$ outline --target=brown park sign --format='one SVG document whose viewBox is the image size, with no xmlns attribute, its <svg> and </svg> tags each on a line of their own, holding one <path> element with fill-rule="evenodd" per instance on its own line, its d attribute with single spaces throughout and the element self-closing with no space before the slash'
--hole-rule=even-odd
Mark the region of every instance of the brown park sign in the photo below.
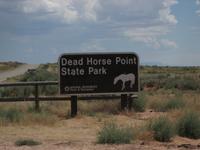
<svg viewBox="0 0 200 150">
<path fill-rule="evenodd" d="M 112 53 L 106 54 L 101 53 L 99 54 L 94 53 L 90 54 L 62 54 L 59 58 L 58 63 L 59 61 L 59 82 L 60 94 L 67 94 L 71 95 L 84 94 L 127 94 L 131 94 L 139 91 L 139 60 L 138 56 L 134 53 Z"/>
</svg>

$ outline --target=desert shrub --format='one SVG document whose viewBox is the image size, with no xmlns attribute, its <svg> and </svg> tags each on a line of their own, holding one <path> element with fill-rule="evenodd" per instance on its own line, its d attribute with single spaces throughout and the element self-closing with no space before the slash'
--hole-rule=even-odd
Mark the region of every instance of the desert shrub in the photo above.
<svg viewBox="0 0 200 150">
<path fill-rule="evenodd" d="M 132 106 L 135 111 L 140 112 L 144 112 L 145 110 L 146 105 L 147 101 L 146 97 L 144 93 L 142 93 L 138 95 L 138 98 L 133 100 L 133 102 Z"/>
<path fill-rule="evenodd" d="M 175 99 L 171 99 L 167 101 L 164 108 L 166 112 L 167 111 L 173 109 L 177 109 L 181 108 L 185 106 L 185 103 L 182 99 L 178 98 L 173 98 Z"/>
<path fill-rule="evenodd" d="M 17 67 L 23 64 L 23 63 L 18 62 L 14 62 L 8 61 L 10 62 L 0 62 L 0 71 L 3 71 L 15 69 Z"/>
<path fill-rule="evenodd" d="M 165 108 L 166 102 L 162 100 L 154 100 L 149 104 L 150 106 L 149 107 L 155 111 L 158 112 L 164 112 L 167 110 Z"/>
<path fill-rule="evenodd" d="M 3 97 L 23 97 L 23 96 L 27 97 L 31 96 L 35 94 L 35 90 L 34 87 L 30 87 L 30 86 L 28 87 L 12 87 L 2 88 L 0 91 L 1 92 L 0 96 Z M 39 86 L 39 91 L 40 95 L 54 95 L 58 92 L 58 88 L 57 86 L 49 85 L 47 86 Z"/>
<path fill-rule="evenodd" d="M 182 90 L 198 90 L 200 88 L 199 83 L 199 81 L 195 81 L 197 80 L 190 78 L 186 77 L 184 78 L 174 78 L 166 80 L 164 87 L 167 89 L 171 89 L 176 88 Z"/>
<path fill-rule="evenodd" d="M 196 90 L 200 89 L 200 80 L 197 78 L 195 78 L 195 73 L 199 72 L 199 69 L 197 68 L 193 68 L 191 67 L 190 69 L 178 68 L 170 68 L 172 67 L 167 68 L 163 67 L 159 68 L 154 67 L 150 68 L 146 67 L 145 68 L 144 70 L 141 70 L 141 87 L 144 87 L 156 89 L 160 88 L 169 89 L 189 90 Z M 167 74 L 167 72 L 170 72 L 170 74 Z M 192 77 L 191 75 L 192 73 Z"/>
<path fill-rule="evenodd" d="M 26 124 L 34 124 L 49 125 L 53 125 L 57 122 L 58 118 L 56 115 L 51 112 L 46 108 L 45 107 L 41 107 L 39 110 L 35 110 L 35 107 L 34 106 L 30 106 L 27 108 L 27 112 L 25 117 L 24 118 L 23 123 Z"/>
<path fill-rule="evenodd" d="M 49 85 L 47 86 L 40 86 L 39 89 L 39 93 L 42 95 L 56 95 L 58 92 L 58 87 L 53 85 Z"/>
<path fill-rule="evenodd" d="M 27 72 L 23 75 L 20 77 L 19 81 L 25 82 L 30 81 L 56 81 L 58 77 L 57 72 L 51 72 L 47 70 L 48 68 L 48 64 L 46 65 L 40 65 L 40 67 L 34 71 L 32 72 Z M 58 91 L 58 90 L 57 86 L 40 86 L 39 91 L 40 94 L 47 95 L 55 95 Z M 34 91 L 33 90 L 29 90 L 28 87 L 24 87 L 26 88 L 22 90 L 26 92 L 23 93 L 27 95 L 25 96 L 29 96 L 34 94 Z"/>
<path fill-rule="evenodd" d="M 32 139 L 19 139 L 21 140 L 17 140 L 15 143 L 16 146 L 34 146 L 42 144 L 41 143 Z"/>
<path fill-rule="evenodd" d="M 49 70 L 41 69 L 36 69 L 36 71 L 32 72 L 27 72 L 21 77 L 20 81 L 52 81 L 57 80 L 57 74 L 47 71 Z"/>
<path fill-rule="evenodd" d="M 103 128 L 99 131 L 97 139 L 97 142 L 103 144 L 107 143 L 110 144 L 130 143 L 133 138 L 133 129 L 129 127 L 119 127 L 116 123 L 112 122 L 105 124 Z"/>
<path fill-rule="evenodd" d="M 156 80 L 150 79 L 152 80 L 149 80 L 144 83 L 146 87 L 156 87 L 157 85 L 157 84 Z"/>
<path fill-rule="evenodd" d="M 8 88 L 3 88 L 2 87 L 0 96 L 3 97 L 21 97 L 25 96 L 27 97 L 34 94 L 34 90 L 33 87 L 6 87 Z"/>
<path fill-rule="evenodd" d="M 26 111 L 28 112 L 26 113 L 41 113 L 41 111 L 45 111 L 43 110 L 42 110 L 40 106 L 39 110 L 36 110 L 35 105 L 30 105 L 28 106 Z"/>
<path fill-rule="evenodd" d="M 189 111 L 187 112 L 182 116 L 180 118 L 177 124 L 177 130 L 179 135 L 185 137 L 196 139 L 199 139 L 200 137 L 200 118 L 198 113 L 193 111 Z"/>
<path fill-rule="evenodd" d="M 174 135 L 175 134 L 174 129 L 171 122 L 167 117 L 163 116 L 160 117 L 150 121 L 149 126 L 149 128 L 152 132 L 153 130 L 153 136 L 155 140 L 162 142 L 166 142 L 170 141 L 170 140 Z"/>
<path fill-rule="evenodd" d="M 180 86 L 182 90 L 195 90 L 199 89 L 199 82 L 198 82 L 194 79 L 190 78 L 187 78 L 183 79 Z"/>
<path fill-rule="evenodd" d="M 0 110 L 0 116 L 1 122 L 6 123 L 10 123 L 19 122 L 23 117 L 23 113 L 16 109 L 15 109 L 11 108 L 13 109 L 4 110 Z"/>
<path fill-rule="evenodd" d="M 24 74 L 18 77 L 16 77 L 16 80 L 20 82 L 37 81 L 56 81 L 58 77 L 57 72 L 51 72 L 46 69 L 48 69 L 47 65 L 39 65 L 41 66 L 34 71 L 28 71 Z M 7 88 L 1 88 L 0 91 L 0 96 L 3 97 L 21 97 L 25 96 L 27 97 L 33 95 L 34 95 L 34 87 L 9 87 Z M 53 95 L 57 94 L 58 90 L 58 88 L 57 86 L 49 85 L 47 86 L 40 86 L 39 89 L 39 93 L 43 95 Z"/>
<path fill-rule="evenodd" d="M 174 109 L 179 109 L 184 107 L 185 105 L 185 100 L 184 102 L 181 98 L 177 97 L 175 98 L 174 98 L 167 100 L 160 100 L 154 101 L 150 104 L 150 108 L 151 108 L 158 112 L 164 112 Z"/>
</svg>

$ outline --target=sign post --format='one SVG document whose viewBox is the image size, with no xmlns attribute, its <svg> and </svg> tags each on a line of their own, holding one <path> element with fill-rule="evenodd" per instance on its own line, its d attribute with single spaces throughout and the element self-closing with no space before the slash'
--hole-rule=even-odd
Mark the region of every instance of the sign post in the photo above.
<svg viewBox="0 0 200 150">
<path fill-rule="evenodd" d="M 71 117 L 75 117 L 77 114 L 77 96 L 71 96 L 70 100 L 71 102 Z"/>
<path fill-rule="evenodd" d="M 128 95 L 126 94 L 121 94 L 121 110 L 123 110 L 124 111 L 128 104 Z"/>
<path fill-rule="evenodd" d="M 105 54 L 101 53 L 99 54 L 93 53 L 91 54 L 62 54 L 59 58 L 58 63 L 59 61 L 59 86 L 60 94 L 72 96 L 76 95 L 95 95 L 116 94 L 120 94 L 126 95 L 121 97 L 127 97 L 128 94 L 133 94 L 139 91 L 140 87 L 139 86 L 139 60 L 138 56 L 134 53 L 107 53 Z M 126 105 L 127 101 L 127 98 L 121 103 L 125 103 L 121 105 Z M 71 98 L 72 100 L 76 98 Z"/>
</svg>

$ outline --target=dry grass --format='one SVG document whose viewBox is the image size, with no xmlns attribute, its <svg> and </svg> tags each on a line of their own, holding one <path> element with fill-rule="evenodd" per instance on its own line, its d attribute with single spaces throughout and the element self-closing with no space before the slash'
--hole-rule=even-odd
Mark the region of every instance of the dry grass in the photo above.
<svg viewBox="0 0 200 150">
<path fill-rule="evenodd" d="M 95 100 L 91 101 L 82 101 L 78 102 L 78 105 L 79 111 L 81 114 L 92 115 L 92 116 L 96 114 L 97 113 L 101 112 L 102 114 L 102 112 L 108 114 L 118 114 L 120 110 L 120 101 L 118 100 L 98 100 L 94 101 Z"/>
<path fill-rule="evenodd" d="M 0 72 L 1 72 L 14 69 L 19 66 L 23 64 L 22 63 L 16 62 L 0 62 Z"/>
<path fill-rule="evenodd" d="M 145 112 L 140 112 L 120 113 L 119 108 L 120 101 L 78 101 L 78 115 L 76 118 L 70 119 L 70 102 L 41 102 L 41 112 L 37 113 L 32 110 L 33 106 L 33 103 L 4 103 L 0 104 L 0 109 L 10 109 L 15 108 L 24 114 L 23 118 L 21 119 L 19 123 L 15 122 L 7 124 L 0 126 L 0 143 L 5 143 L 8 141 L 12 143 L 19 139 L 27 139 L 31 138 L 42 142 L 44 147 L 48 143 L 54 144 L 59 143 L 72 143 L 75 145 L 82 143 L 86 143 L 90 146 L 96 142 L 96 137 L 98 132 L 102 127 L 104 123 L 108 121 L 113 120 L 120 126 L 128 125 L 134 128 L 135 132 L 135 141 L 132 143 L 137 143 L 136 145 L 142 141 L 149 143 L 150 142 L 155 142 L 153 139 L 153 134 L 146 129 L 145 124 L 151 119 L 157 117 L 161 115 L 166 115 L 175 123 L 180 116 L 189 108 L 199 112 L 200 102 L 200 94 L 196 92 L 190 91 L 186 91 L 182 94 L 181 91 L 169 91 L 159 90 L 154 92 L 146 92 L 147 102 L 147 108 Z M 185 102 L 187 107 L 185 107 L 178 109 L 173 109 L 166 112 L 156 112 L 152 110 L 152 103 L 161 103 L 166 100 L 172 99 L 180 95 Z M 170 142 L 176 144 L 176 143 L 180 144 L 182 142 L 176 142 L 180 139 L 176 137 Z M 195 144 L 199 141 L 198 139 Z M 192 140 L 191 143 L 194 143 Z"/>
<path fill-rule="evenodd" d="M 4 103 L 0 104 L 0 112 L 6 110 L 4 111 L 8 111 L 14 109 L 18 112 L 20 113 L 20 117 L 19 121 L 15 121 L 11 122 L 11 124 L 32 125 L 53 125 L 60 120 L 62 120 L 70 118 L 70 102 L 41 102 L 40 105 L 40 110 L 39 112 L 35 111 L 34 107 L 34 103 L 27 102 L 23 102 L 21 103 L 10 103 L 6 104 Z M 98 101 L 79 101 L 78 104 L 78 114 L 81 115 L 86 115 L 90 116 L 97 117 L 100 122 L 102 119 L 108 115 L 113 114 L 118 114 L 119 112 L 119 102 L 118 100 L 110 101 L 100 101 L 96 100 Z M 10 122 L 6 122 L 1 120 L 4 119 L 0 117 L 1 126 L 5 126 L 9 124 L 10 124 Z"/>
</svg>

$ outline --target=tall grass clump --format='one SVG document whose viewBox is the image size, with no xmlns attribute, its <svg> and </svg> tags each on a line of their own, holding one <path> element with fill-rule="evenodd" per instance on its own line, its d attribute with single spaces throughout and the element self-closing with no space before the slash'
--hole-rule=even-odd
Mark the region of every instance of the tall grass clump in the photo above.
<svg viewBox="0 0 200 150">
<path fill-rule="evenodd" d="M 20 121 L 23 117 L 23 113 L 16 109 L 12 108 L 13 109 L 4 110 L 0 110 L 0 119 L 1 123 L 16 123 Z"/>
<path fill-rule="evenodd" d="M 32 139 L 19 139 L 21 140 L 17 140 L 15 143 L 16 146 L 34 146 L 42 144 L 41 143 Z"/>
<path fill-rule="evenodd" d="M 31 106 L 29 106 L 27 110 L 27 114 L 24 117 L 24 124 L 34 124 L 49 125 L 53 125 L 58 121 L 58 117 L 47 109 L 47 108 L 44 107 L 37 111 L 36 109 L 35 111 L 35 108 Z"/>
<path fill-rule="evenodd" d="M 195 139 L 199 139 L 200 137 L 200 118 L 199 113 L 198 113 L 194 111 L 187 111 L 189 112 L 185 112 L 183 116 L 182 115 L 178 121 L 177 126 L 178 135 L 179 134 L 181 136 L 190 138 Z"/>
<path fill-rule="evenodd" d="M 151 108 L 158 112 L 163 112 L 170 111 L 170 110 L 183 108 L 185 106 L 185 102 L 182 98 L 176 97 L 171 99 L 165 100 L 160 100 L 154 101 L 150 104 L 150 108 Z"/>
<path fill-rule="evenodd" d="M 132 105 L 133 109 L 137 112 L 144 112 L 146 107 L 147 100 L 145 95 L 146 94 L 143 93 L 139 94 L 137 99 L 134 99 Z"/>
<path fill-rule="evenodd" d="M 158 99 L 159 100 L 154 100 L 150 102 L 149 107 L 155 111 L 158 112 L 164 112 L 165 110 L 165 104 L 166 102 L 162 100 Z"/>
<path fill-rule="evenodd" d="M 182 90 L 198 90 L 200 88 L 199 83 L 200 82 L 195 80 L 195 79 L 187 77 L 183 77 L 185 78 L 174 78 L 166 80 L 166 82 L 164 84 L 165 89 L 172 89 L 174 88 Z"/>
<path fill-rule="evenodd" d="M 133 133 L 133 129 L 129 127 L 119 127 L 116 123 L 112 122 L 108 123 L 106 123 L 103 127 L 98 133 L 97 140 L 98 143 L 103 144 L 107 144 L 105 143 L 112 144 L 122 144 L 120 143 L 126 144 L 130 143 L 134 136 Z"/>
<path fill-rule="evenodd" d="M 182 99 L 178 98 L 174 98 L 169 100 L 168 100 L 166 104 L 165 105 L 165 110 L 167 111 L 172 109 L 176 109 L 183 108 L 185 105 L 185 103 Z"/>
<path fill-rule="evenodd" d="M 150 130 L 153 132 L 153 136 L 155 140 L 162 142 L 169 142 L 174 135 L 175 135 L 174 128 L 172 125 L 171 121 L 166 117 L 164 116 L 162 116 L 160 117 L 150 121 L 150 123 L 148 125 Z"/>
</svg>

